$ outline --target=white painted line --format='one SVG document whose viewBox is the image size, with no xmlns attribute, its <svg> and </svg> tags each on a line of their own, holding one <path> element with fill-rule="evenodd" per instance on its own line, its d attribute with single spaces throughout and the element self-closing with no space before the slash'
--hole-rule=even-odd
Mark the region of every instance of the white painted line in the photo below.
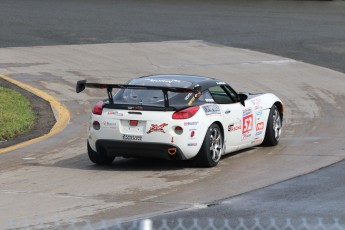
<svg viewBox="0 0 345 230">
<path fill-rule="evenodd" d="M 23 158 L 23 160 L 35 160 L 37 158 L 28 157 L 27 158 Z"/>
</svg>

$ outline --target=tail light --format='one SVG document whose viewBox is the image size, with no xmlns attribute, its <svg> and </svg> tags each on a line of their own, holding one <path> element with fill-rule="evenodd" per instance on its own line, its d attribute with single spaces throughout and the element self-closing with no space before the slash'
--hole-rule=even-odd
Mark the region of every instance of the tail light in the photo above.
<svg viewBox="0 0 345 230">
<path fill-rule="evenodd" d="M 104 104 L 103 101 L 98 101 L 100 102 L 97 102 L 93 108 L 92 113 L 98 115 L 102 115 L 103 105 Z"/>
<path fill-rule="evenodd" d="M 199 108 L 199 106 L 195 106 L 187 108 L 186 108 L 182 110 L 178 111 L 177 110 L 174 114 L 173 112 L 172 118 L 175 119 L 187 119 L 192 117 L 198 112 Z"/>
</svg>

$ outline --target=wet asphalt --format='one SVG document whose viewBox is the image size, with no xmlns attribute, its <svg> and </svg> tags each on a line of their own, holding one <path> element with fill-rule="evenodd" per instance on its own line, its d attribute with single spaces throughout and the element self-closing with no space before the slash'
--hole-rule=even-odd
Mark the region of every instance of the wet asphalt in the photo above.
<svg viewBox="0 0 345 230">
<path fill-rule="evenodd" d="M 164 223 L 173 228 L 182 223 L 182 226 L 193 226 L 195 220 L 197 220 L 197 225 L 203 229 L 209 227 L 211 222 L 218 228 L 225 227 L 235 229 L 242 223 L 244 227 L 240 229 L 250 229 L 261 226 L 264 229 L 269 229 L 269 225 L 274 227 L 271 229 L 284 229 L 290 223 L 290 229 L 345 229 L 345 201 L 344 197 L 345 187 L 345 178 L 344 174 L 345 162 L 341 162 L 331 166 L 321 169 L 313 173 L 295 178 L 264 188 L 234 197 L 224 199 L 210 204 L 206 207 L 194 210 L 184 211 L 152 218 L 154 229 L 160 228 Z"/>
<path fill-rule="evenodd" d="M 109 0 L 99 1 L 89 1 L 3 0 L 0 3 L 0 47 L 37 46 L 68 44 L 112 43 L 180 40 L 203 40 L 208 42 L 270 53 L 333 69 L 345 73 L 345 1 L 189 1 L 113 1 Z M 292 218 L 295 226 L 300 226 L 305 218 L 313 223 L 321 223 L 317 218 L 322 218 L 325 225 L 334 224 L 334 218 L 339 218 L 344 227 L 345 201 L 345 163 L 341 162 L 312 173 L 235 197 L 230 197 L 202 208 L 153 218 L 156 228 L 164 218 L 174 227 L 178 218 L 183 218 L 188 226 L 194 218 L 215 218 L 216 224 L 222 224 L 225 218 L 236 224 L 243 217 L 251 226 L 256 218 L 261 219 L 261 223 L 266 226 L 270 223 L 270 218 L 276 218 L 281 225 L 285 224 L 287 218 Z M 200 225 L 206 226 L 210 223 L 206 221 Z"/>
<path fill-rule="evenodd" d="M 255 1 L 251 0 L 239 1 L 228 1 L 222 0 L 208 1 L 204 0 L 168 1 L 148 0 L 142 1 L 128 0 L 85 0 L 62 1 L 44 0 L 1 0 L 0 5 L 0 47 L 34 46 L 66 44 L 78 44 L 128 42 L 164 41 L 179 40 L 202 40 L 213 43 L 261 51 L 295 59 L 345 72 L 345 5 L 345 1 Z"/>
</svg>

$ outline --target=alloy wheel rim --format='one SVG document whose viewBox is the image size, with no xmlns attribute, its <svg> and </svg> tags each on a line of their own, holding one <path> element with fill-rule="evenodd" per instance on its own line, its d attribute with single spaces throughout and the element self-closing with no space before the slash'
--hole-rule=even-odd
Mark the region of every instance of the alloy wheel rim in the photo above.
<svg viewBox="0 0 345 230">
<path fill-rule="evenodd" d="M 218 162 L 220 160 L 222 153 L 223 148 L 222 137 L 220 131 L 217 129 L 213 129 L 210 136 L 211 144 L 210 149 L 210 153 L 211 157 L 214 162 Z"/>
<path fill-rule="evenodd" d="M 279 114 L 278 110 L 275 110 L 273 116 L 273 128 L 275 135 L 275 139 L 278 141 L 280 138 L 282 125 L 281 124 L 280 114 Z"/>
</svg>

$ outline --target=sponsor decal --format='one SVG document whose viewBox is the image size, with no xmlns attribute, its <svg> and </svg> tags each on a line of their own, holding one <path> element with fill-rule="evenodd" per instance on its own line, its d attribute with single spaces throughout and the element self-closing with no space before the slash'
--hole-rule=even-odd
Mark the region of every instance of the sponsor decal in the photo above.
<svg viewBox="0 0 345 230">
<path fill-rule="evenodd" d="M 149 134 L 153 132 L 160 132 L 165 133 L 164 129 L 163 128 L 169 124 L 166 123 L 164 123 L 159 125 L 155 124 L 151 124 L 151 127 L 150 130 L 146 133 Z"/>
<path fill-rule="evenodd" d="M 225 85 L 227 83 L 223 82 L 216 82 L 217 85 Z"/>
<path fill-rule="evenodd" d="M 107 114 L 109 115 L 122 116 L 124 116 L 122 115 L 124 114 L 117 111 L 108 111 Z"/>
<path fill-rule="evenodd" d="M 206 115 L 212 115 L 221 114 L 220 107 L 217 105 L 209 105 L 201 107 L 204 109 Z"/>
<path fill-rule="evenodd" d="M 263 139 L 257 138 L 250 143 L 252 144 L 261 144 L 263 141 Z"/>
<path fill-rule="evenodd" d="M 189 100 L 188 105 L 190 105 L 194 102 L 196 98 L 194 97 L 192 97 L 190 101 Z"/>
<path fill-rule="evenodd" d="M 262 121 L 262 118 L 260 117 L 256 117 L 256 122 L 258 123 Z"/>
<path fill-rule="evenodd" d="M 214 101 L 214 99 L 205 99 L 206 102 L 213 103 Z"/>
<path fill-rule="evenodd" d="M 197 137 L 195 137 L 196 131 L 196 129 L 189 129 L 190 133 L 189 138 L 187 139 L 192 140 L 193 140 Z"/>
<path fill-rule="evenodd" d="M 228 131 L 230 132 L 234 131 L 241 130 L 241 125 L 236 125 L 233 123 L 234 124 L 229 124 L 228 127 Z"/>
<path fill-rule="evenodd" d="M 261 110 L 262 112 L 263 107 L 259 105 L 256 105 L 254 108 L 255 111 Z"/>
<path fill-rule="evenodd" d="M 189 143 L 186 145 L 190 147 L 191 146 L 197 146 L 197 143 Z"/>
<path fill-rule="evenodd" d="M 243 110 L 243 117 L 247 116 L 251 114 L 252 114 L 252 109 L 250 108 Z"/>
<path fill-rule="evenodd" d="M 191 131 L 190 136 L 192 139 L 195 135 L 195 131 Z"/>
<path fill-rule="evenodd" d="M 103 121 L 102 123 L 104 127 L 112 128 L 116 128 L 116 122 Z"/>
<path fill-rule="evenodd" d="M 263 132 L 264 131 L 258 131 L 258 133 L 257 131 L 255 135 L 257 136 L 260 136 Z"/>
<path fill-rule="evenodd" d="M 250 101 L 254 104 L 252 105 L 257 105 L 261 103 L 261 99 L 257 98 L 255 98 Z"/>
<path fill-rule="evenodd" d="M 152 79 L 148 78 L 150 79 L 144 79 L 144 80 L 156 83 L 168 83 L 170 84 L 174 82 L 178 83 L 182 82 L 180 80 L 176 80 L 162 79 Z"/>
<path fill-rule="evenodd" d="M 183 99 L 187 101 L 193 94 L 194 93 L 190 93 Z"/>
<path fill-rule="evenodd" d="M 123 138 L 123 140 L 134 141 L 142 141 L 142 136 L 129 135 L 125 135 L 124 133 Z"/>
<path fill-rule="evenodd" d="M 246 140 L 251 137 L 251 134 L 249 133 L 245 133 L 243 134 L 242 135 L 242 141 Z"/>
<path fill-rule="evenodd" d="M 184 122 L 184 126 L 190 126 L 197 125 L 200 123 L 197 121 L 193 121 L 195 122 Z"/>
<path fill-rule="evenodd" d="M 143 107 L 141 106 L 129 106 L 128 109 L 131 110 L 143 110 Z"/>
<path fill-rule="evenodd" d="M 252 131 L 253 127 L 253 114 L 250 114 L 244 117 L 243 118 L 243 122 L 242 127 L 243 125 L 242 133 L 244 134 L 249 132 Z"/>
<path fill-rule="evenodd" d="M 258 123 L 257 123 L 256 127 L 256 131 L 260 131 L 264 129 L 264 122 L 260 122 Z"/>
</svg>

